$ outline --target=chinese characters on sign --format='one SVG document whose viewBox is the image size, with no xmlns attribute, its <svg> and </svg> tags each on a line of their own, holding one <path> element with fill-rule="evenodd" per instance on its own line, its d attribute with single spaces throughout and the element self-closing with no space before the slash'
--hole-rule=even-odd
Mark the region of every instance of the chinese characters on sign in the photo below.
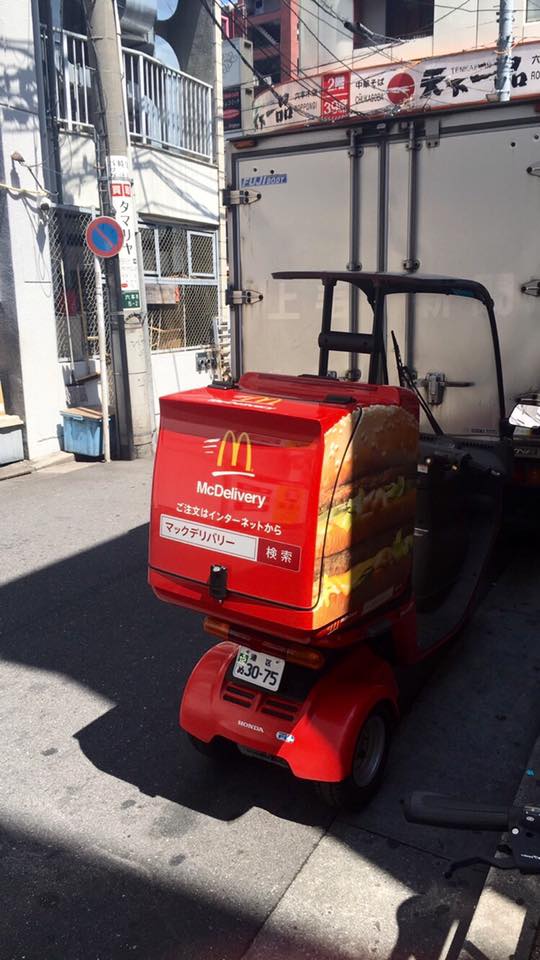
<svg viewBox="0 0 540 960">
<path fill-rule="evenodd" d="M 301 551 L 299 546 L 280 543 L 261 538 L 258 542 L 257 561 L 287 569 L 296 572 L 300 570 L 300 565 Z"/>
<path fill-rule="evenodd" d="M 121 226 L 124 237 L 123 247 L 119 254 L 119 261 L 122 296 L 122 305 L 124 309 L 140 309 L 140 286 L 136 246 L 136 220 L 134 211 L 130 170 L 127 157 L 119 156 L 109 156 L 108 161 L 109 178 L 111 199 L 115 212 L 115 217 Z"/>
<path fill-rule="evenodd" d="M 316 76 L 279 85 L 272 92 L 266 91 L 257 96 L 254 106 L 254 128 L 259 131 L 269 128 L 334 121 L 345 116 L 365 116 L 416 110 L 435 110 L 443 106 L 486 103 L 495 95 L 496 55 L 494 51 L 479 50 L 467 53 L 427 59 L 394 67 L 360 69 Z M 513 97 L 540 94 L 540 44 L 536 42 L 519 44 L 513 48 L 511 87 Z"/>
<path fill-rule="evenodd" d="M 350 72 L 346 73 L 323 75 L 322 80 L 321 109 L 321 116 L 334 118 L 348 115 L 349 111 L 350 89 Z"/>
</svg>

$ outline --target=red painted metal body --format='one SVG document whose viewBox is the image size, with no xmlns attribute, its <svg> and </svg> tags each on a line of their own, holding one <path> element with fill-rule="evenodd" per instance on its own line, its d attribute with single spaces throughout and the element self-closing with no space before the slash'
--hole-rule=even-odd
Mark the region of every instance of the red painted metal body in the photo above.
<svg viewBox="0 0 540 960">
<path fill-rule="evenodd" d="M 231 671 L 238 649 L 236 643 L 224 642 L 215 646 L 202 657 L 188 680 L 180 709 L 180 726 L 199 739 L 209 743 L 215 736 L 224 737 L 248 749 L 284 761 L 296 777 L 311 780 L 334 782 L 344 780 L 349 774 L 356 737 L 363 722 L 375 706 L 381 703 L 387 704 L 394 715 L 398 716 L 398 691 L 394 674 L 387 662 L 378 657 L 365 645 L 355 646 L 340 657 L 336 665 L 320 678 L 302 702 L 240 683 L 232 678 Z"/>
<path fill-rule="evenodd" d="M 349 584 L 333 583 L 323 598 L 325 549 L 321 544 L 321 510 L 328 518 L 333 504 L 333 488 L 323 488 L 344 470 L 362 472 L 363 462 L 343 465 L 357 424 L 362 425 L 367 412 L 388 410 L 387 417 L 408 417 L 411 440 L 407 455 L 416 458 L 418 407 L 414 394 L 396 387 L 336 383 L 329 385 L 327 380 L 246 374 L 237 389 L 221 390 L 210 387 L 161 398 L 161 423 L 154 475 L 149 558 L 149 581 L 159 598 L 199 610 L 212 616 L 304 642 L 328 637 L 328 644 L 342 627 L 404 594 L 410 574 L 410 562 L 400 557 L 387 576 L 372 575 L 373 590 L 365 589 L 357 601 Z M 382 544 L 380 530 L 363 535 L 366 550 L 373 539 L 373 550 L 390 549 L 405 520 L 387 523 Z M 209 572 L 217 564 L 227 572 L 226 598 L 212 596 Z M 373 448 L 364 468 L 369 471 L 377 440 L 372 440 Z M 384 478 L 384 456 L 379 459 L 377 474 Z M 413 515 L 405 517 L 408 530 L 413 523 Z"/>
<path fill-rule="evenodd" d="M 397 388 L 247 373 L 235 389 L 206 388 L 161 399 L 161 429 L 154 473 L 148 580 L 159 598 L 204 612 L 243 638 L 219 643 L 205 653 L 187 681 L 180 710 L 180 725 L 196 738 L 207 743 L 220 736 L 245 749 L 286 764 L 297 778 L 329 782 L 341 781 L 349 775 L 358 731 L 373 708 L 382 703 L 398 716 L 398 688 L 393 669 L 370 645 L 374 635 L 390 636 L 398 662 L 407 663 L 417 658 L 415 609 L 410 586 L 410 557 L 400 553 L 384 588 L 376 587 L 378 566 L 370 561 L 371 543 L 378 558 L 388 558 L 395 532 L 413 521 L 415 479 L 397 483 L 397 497 L 408 501 L 381 530 L 378 518 L 365 532 L 352 531 L 341 556 L 363 550 L 360 567 L 371 564 L 369 576 L 360 577 L 360 593 L 354 593 L 353 568 L 335 573 L 336 546 L 329 578 L 332 586 L 327 604 L 320 603 L 330 519 L 335 511 L 346 539 L 350 532 L 333 500 L 338 481 L 356 490 L 365 473 L 375 478 L 390 498 L 389 466 L 399 473 L 399 464 L 384 462 L 387 429 L 381 427 L 365 463 L 349 465 L 349 481 L 341 479 L 350 443 L 338 435 L 344 422 L 364 423 L 367 410 L 400 411 L 411 439 L 401 450 L 416 472 L 418 405 L 413 393 Z M 320 652 L 323 665 L 317 671 L 303 667 L 304 693 L 292 695 L 286 684 L 274 693 L 234 678 L 231 673 L 240 644 L 262 651 L 267 643 L 282 646 L 286 674 L 308 646 Z M 226 590 L 221 598 L 212 593 L 210 570 L 214 564 L 227 571 Z M 347 602 L 332 606 L 345 577 Z M 321 516 L 326 524 L 321 551 Z M 394 444 L 399 442 L 400 431 L 394 429 Z M 399 530 L 399 549 L 405 543 Z"/>
</svg>

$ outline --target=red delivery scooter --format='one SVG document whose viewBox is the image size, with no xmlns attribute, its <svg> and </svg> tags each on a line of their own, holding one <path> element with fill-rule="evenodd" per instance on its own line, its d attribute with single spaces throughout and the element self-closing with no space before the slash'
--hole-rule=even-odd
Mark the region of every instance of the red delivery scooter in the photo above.
<svg viewBox="0 0 540 960">
<path fill-rule="evenodd" d="M 502 489 L 509 465 L 500 352 L 492 299 L 484 286 L 469 280 L 379 273 L 274 273 L 276 280 L 322 282 L 324 290 L 318 376 L 245 373 L 237 383 L 223 382 L 161 399 L 161 421 L 154 473 L 148 579 L 158 598 L 206 613 L 205 630 L 220 641 L 203 655 L 186 683 L 179 722 L 202 752 L 214 754 L 235 744 L 241 752 L 286 766 L 296 777 L 313 781 L 324 799 L 334 805 L 360 806 L 371 797 L 381 780 L 392 731 L 410 681 L 424 661 L 455 635 L 472 609 L 499 524 Z M 374 318 L 369 334 L 332 329 L 333 290 L 340 282 L 352 285 L 366 297 Z M 402 360 L 397 336 L 392 332 L 398 385 L 388 385 L 385 325 L 399 327 L 404 294 L 409 304 L 408 351 L 416 367 L 427 370 L 422 380 Z M 369 356 L 367 383 L 339 379 L 327 372 L 331 350 Z M 464 404 L 468 404 L 470 431 L 465 437 L 451 433 L 459 396 L 461 424 Z M 482 370 L 470 370 L 471 344 L 484 338 Z"/>
</svg>

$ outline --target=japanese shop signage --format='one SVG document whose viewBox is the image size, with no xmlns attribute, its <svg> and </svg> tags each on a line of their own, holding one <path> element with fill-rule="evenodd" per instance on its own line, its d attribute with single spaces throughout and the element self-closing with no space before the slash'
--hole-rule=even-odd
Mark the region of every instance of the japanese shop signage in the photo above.
<svg viewBox="0 0 540 960">
<path fill-rule="evenodd" d="M 335 118 L 348 115 L 350 104 L 350 74 L 346 73 L 334 74 L 323 75 L 321 79 L 321 116 L 326 117 Z"/>
<path fill-rule="evenodd" d="M 257 132 L 294 125 L 307 125 L 347 117 L 364 119 L 372 115 L 434 110 L 446 107 L 486 103 L 492 100 L 495 94 L 496 52 L 492 49 L 426 59 L 389 67 L 364 69 L 322 74 L 275 86 L 274 92 L 266 90 L 256 98 L 252 123 Z M 513 49 L 511 86 L 513 98 L 540 95 L 540 43 L 532 42 L 516 45 Z"/>
<path fill-rule="evenodd" d="M 242 129 L 241 90 L 240 85 L 223 90 L 223 116 L 224 128 L 225 132 Z"/>
<path fill-rule="evenodd" d="M 136 221 L 132 193 L 132 183 L 128 158 L 124 156 L 113 156 L 108 157 L 108 164 L 110 195 L 115 214 L 115 218 L 122 228 L 123 234 L 123 244 L 118 256 L 119 262 L 122 297 L 122 305 L 124 309 L 140 309 L 140 286 L 136 247 Z"/>
</svg>

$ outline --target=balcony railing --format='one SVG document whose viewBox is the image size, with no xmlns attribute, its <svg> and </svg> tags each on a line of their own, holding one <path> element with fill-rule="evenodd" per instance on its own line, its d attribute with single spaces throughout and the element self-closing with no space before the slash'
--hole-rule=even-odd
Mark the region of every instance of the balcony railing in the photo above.
<svg viewBox="0 0 540 960">
<path fill-rule="evenodd" d="M 154 58 L 130 49 L 123 49 L 123 58 L 129 129 L 132 142 L 179 150 L 208 160 L 212 160 L 212 88 L 207 84 L 182 72 L 164 65 Z M 67 31 L 55 31 L 55 97 L 57 118 L 68 130 L 92 128 L 92 100 L 94 77 L 88 62 L 87 37 Z"/>
<path fill-rule="evenodd" d="M 123 50 L 130 133 L 133 139 L 144 143 L 155 144 L 165 147 L 180 147 L 185 151 L 211 159 L 212 153 L 212 87 L 184 73 L 165 66 L 153 58 L 130 50 Z"/>
</svg>

